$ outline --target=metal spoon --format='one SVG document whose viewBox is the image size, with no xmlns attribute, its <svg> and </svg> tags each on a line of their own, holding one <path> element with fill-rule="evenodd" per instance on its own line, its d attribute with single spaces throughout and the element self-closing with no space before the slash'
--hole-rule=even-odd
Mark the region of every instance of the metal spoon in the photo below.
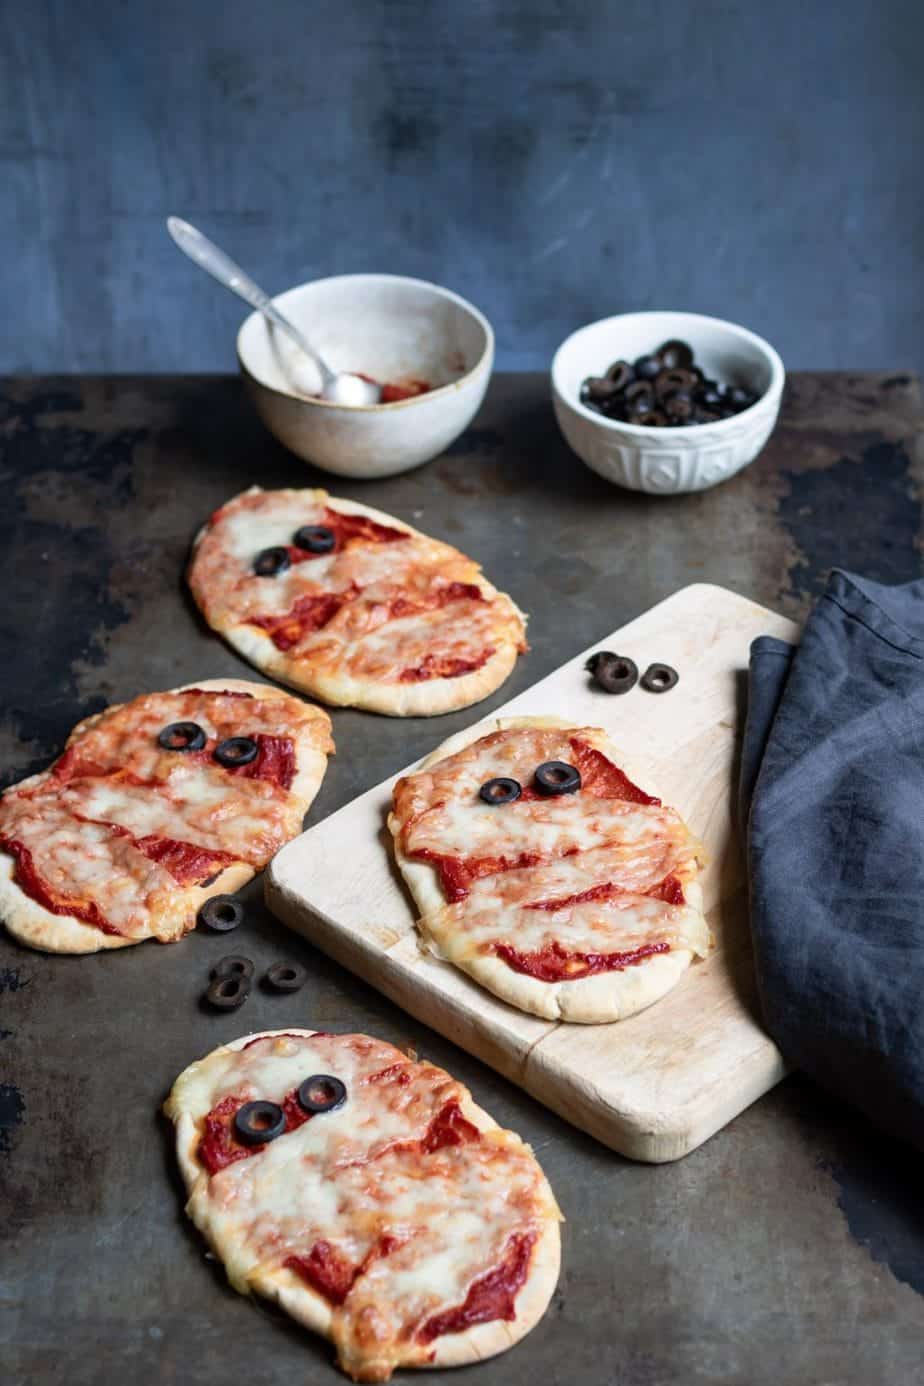
<svg viewBox="0 0 924 1386">
<path fill-rule="evenodd" d="M 290 320 L 283 315 L 264 291 L 224 252 L 189 223 L 171 215 L 167 220 L 167 228 L 176 245 L 194 262 L 255 309 L 259 311 L 275 326 L 285 332 L 301 351 L 316 363 L 322 378 L 321 398 L 343 405 L 364 406 L 380 403 L 381 385 L 347 372 L 334 372 Z"/>
</svg>

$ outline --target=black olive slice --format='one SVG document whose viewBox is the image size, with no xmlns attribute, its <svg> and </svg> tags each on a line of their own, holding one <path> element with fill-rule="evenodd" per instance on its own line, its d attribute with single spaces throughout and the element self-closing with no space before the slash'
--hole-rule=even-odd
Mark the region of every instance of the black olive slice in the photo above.
<svg viewBox="0 0 924 1386">
<path fill-rule="evenodd" d="M 667 425 L 669 421 L 667 416 L 662 410 L 654 409 L 642 412 L 634 415 L 631 421 L 636 424 L 643 426 L 654 427 L 663 427 Z"/>
<path fill-rule="evenodd" d="M 640 681 L 640 686 L 650 692 L 655 693 L 663 693 L 673 688 L 679 682 L 679 675 L 672 667 L 661 663 L 653 663 L 647 668 Z"/>
<path fill-rule="evenodd" d="M 240 1142 L 249 1146 L 264 1144 L 274 1140 L 285 1132 L 287 1124 L 286 1117 L 282 1107 L 275 1103 L 263 1100 L 258 1100 L 243 1104 L 235 1114 L 233 1124 L 235 1137 Z"/>
<path fill-rule="evenodd" d="M 675 370 L 664 370 L 659 374 L 654 383 L 654 389 L 660 399 L 679 391 L 689 394 L 699 386 L 699 378 L 693 370 L 673 369 Z"/>
<path fill-rule="evenodd" d="M 259 748 L 256 741 L 248 737 L 241 736 L 225 739 L 216 746 L 213 754 L 215 759 L 225 767 L 234 768 L 251 763 L 257 756 Z"/>
<path fill-rule="evenodd" d="M 297 1091 L 297 1099 L 303 1110 L 313 1114 L 323 1113 L 337 1109 L 345 1102 L 347 1095 L 346 1086 L 341 1080 L 333 1076 L 324 1074 L 316 1074 L 308 1077 L 300 1085 Z"/>
<path fill-rule="evenodd" d="M 649 354 L 638 357 L 634 364 L 635 373 L 638 380 L 643 381 L 653 381 L 662 369 L 662 363 L 657 356 Z"/>
<path fill-rule="evenodd" d="M 662 401 L 662 408 L 668 419 L 674 423 L 686 423 L 693 414 L 694 406 L 689 394 L 682 391 L 678 391 L 665 397 Z"/>
<path fill-rule="evenodd" d="M 630 691 L 638 679 L 638 667 L 632 660 L 609 651 L 601 651 L 591 656 L 585 666 L 600 687 L 609 693 L 622 694 Z"/>
<path fill-rule="evenodd" d="M 331 552 L 336 547 L 336 536 L 333 530 L 326 526 L 320 525 L 308 525 L 298 529 L 294 535 L 293 542 L 295 546 L 308 552 L 319 554 Z"/>
<path fill-rule="evenodd" d="M 660 346 L 655 354 L 666 369 L 687 368 L 692 366 L 694 358 L 693 350 L 687 343 L 677 339 L 671 339 Z"/>
<path fill-rule="evenodd" d="M 623 397 L 627 405 L 631 406 L 637 410 L 650 409 L 654 402 L 654 392 L 651 383 L 646 380 L 637 380 L 628 386 L 623 393 Z"/>
<path fill-rule="evenodd" d="M 630 363 L 624 360 L 618 360 L 609 367 L 606 373 L 606 378 L 615 388 L 619 392 L 634 381 L 635 373 Z"/>
<path fill-rule="evenodd" d="M 727 403 L 734 409 L 739 412 L 749 407 L 755 402 L 756 398 L 752 393 L 742 387 L 732 386 L 727 392 Z"/>
<path fill-rule="evenodd" d="M 239 976 L 251 979 L 254 972 L 254 962 L 249 958 L 242 955 L 226 955 L 218 960 L 212 967 L 210 971 L 210 977 L 212 981 L 223 978 Z"/>
<path fill-rule="evenodd" d="M 226 1010 L 237 1009 L 250 995 L 251 979 L 242 973 L 220 975 L 212 980 L 206 992 L 206 999 L 213 1007 Z"/>
<path fill-rule="evenodd" d="M 307 969 L 298 963 L 288 963 L 278 962 L 270 966 L 265 975 L 265 981 L 275 990 L 285 992 L 295 992 L 301 988 L 307 977 Z"/>
<path fill-rule="evenodd" d="M 501 805 L 515 801 L 521 796 L 522 790 L 518 781 L 512 778 L 504 777 L 495 777 L 484 783 L 479 790 L 479 797 L 486 803 L 492 805 Z"/>
<path fill-rule="evenodd" d="M 197 922 L 217 932 L 225 932 L 235 929 L 244 921 L 244 910 L 242 904 L 233 897 L 226 894 L 218 894 L 205 901 L 200 908 L 197 915 Z"/>
<path fill-rule="evenodd" d="M 201 750 L 206 744 L 207 738 L 202 726 L 190 721 L 172 723 L 163 728 L 157 736 L 158 743 L 164 750 L 184 752 Z"/>
<path fill-rule="evenodd" d="M 290 568 L 290 559 L 287 549 L 283 546 L 273 546 L 259 552 L 253 562 L 253 571 L 257 576 L 275 577 Z"/>
<path fill-rule="evenodd" d="M 534 775 L 536 786 L 543 795 L 552 796 L 574 793 L 581 787 L 581 776 L 576 767 L 561 761 L 549 761 L 538 766 Z"/>
</svg>

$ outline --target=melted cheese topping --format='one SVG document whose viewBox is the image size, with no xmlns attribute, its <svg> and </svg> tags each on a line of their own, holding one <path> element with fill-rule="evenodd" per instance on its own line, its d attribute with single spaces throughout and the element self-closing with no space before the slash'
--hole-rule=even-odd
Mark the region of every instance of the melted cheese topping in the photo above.
<svg viewBox="0 0 924 1386">
<path fill-rule="evenodd" d="M 211 755 L 216 742 L 234 735 L 287 737 L 301 748 L 330 749 L 327 718 L 293 700 L 263 699 L 196 691 L 154 694 L 106 711 L 72 736 L 65 753 L 52 768 L 21 789 L 11 788 L 0 800 L 0 837 L 17 860 L 16 881 L 46 907 L 129 938 L 172 941 L 195 925 L 195 890 L 236 860 L 259 870 L 301 827 L 304 801 L 277 782 L 226 770 Z M 168 751 L 158 746 L 157 735 L 169 722 L 194 721 L 207 733 L 207 749 L 194 753 Z M 174 844 L 193 866 L 195 880 L 181 880 L 154 856 L 163 842 Z"/>
<path fill-rule="evenodd" d="M 450 546 L 395 524 L 389 534 L 404 533 L 402 539 L 351 538 L 334 552 L 295 563 L 274 579 L 253 574 L 253 560 L 264 547 L 289 546 L 301 525 L 323 525 L 326 512 L 349 514 L 322 491 L 253 491 L 235 498 L 213 516 L 196 550 L 188 581 L 210 625 L 221 631 L 248 624 L 268 632 L 291 661 L 302 670 L 384 683 L 451 676 L 480 667 L 501 646 L 524 648 L 524 620 L 510 599 L 487 583 L 478 564 Z M 314 600 L 312 619 L 299 622 L 297 611 Z M 292 616 L 281 635 L 268 621 Z M 338 598 L 321 608 L 316 599 Z"/>
<path fill-rule="evenodd" d="M 512 955 L 559 953 L 554 976 L 534 973 L 542 982 L 586 975 L 586 956 L 592 954 L 600 971 L 604 955 L 613 955 L 614 971 L 635 963 L 652 952 L 683 948 L 705 956 L 711 939 L 701 912 L 682 903 L 683 886 L 696 879 L 698 846 L 675 810 L 649 799 L 591 745 L 600 734 L 593 729 L 525 728 L 493 732 L 434 766 L 398 782 L 394 797 L 402 850 L 408 858 L 434 862 L 451 902 L 419 920 L 421 933 L 445 959 L 463 965 L 479 955 L 494 955 L 513 967 Z M 583 764 L 584 783 L 576 793 L 545 798 L 531 788 L 537 765 L 552 760 Z M 488 805 L 479 798 L 480 785 L 499 776 L 515 778 L 525 789 L 524 796 L 510 804 Z"/>
<path fill-rule="evenodd" d="M 359 1379 L 383 1379 L 395 1365 L 425 1362 L 429 1348 L 417 1335 L 432 1315 L 462 1304 L 473 1281 L 499 1264 L 512 1234 L 535 1234 L 554 1206 L 539 1167 L 527 1149 L 512 1133 L 496 1130 L 430 1151 L 421 1145 L 434 1118 L 451 1102 L 466 1102 L 469 1093 L 441 1069 L 411 1061 L 391 1046 L 361 1035 L 263 1038 L 238 1051 L 219 1050 L 185 1072 L 175 1086 L 165 1110 L 176 1120 L 185 1112 L 200 1130 L 205 1116 L 228 1097 L 281 1101 L 311 1073 L 328 1073 L 343 1080 L 349 1094 L 342 1108 L 319 1115 L 211 1176 L 202 1167 L 187 1209 L 224 1260 L 232 1285 L 245 1293 L 255 1278 L 284 1267 L 288 1257 L 307 1258 L 320 1242 L 357 1272 L 341 1305 L 334 1304 L 331 1331 L 343 1367 Z"/>
</svg>

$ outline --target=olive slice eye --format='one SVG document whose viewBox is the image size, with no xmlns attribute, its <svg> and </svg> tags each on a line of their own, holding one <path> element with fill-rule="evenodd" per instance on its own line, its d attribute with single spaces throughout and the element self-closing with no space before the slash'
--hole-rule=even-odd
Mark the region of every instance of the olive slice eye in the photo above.
<svg viewBox="0 0 924 1386">
<path fill-rule="evenodd" d="M 585 667 L 599 686 L 609 693 L 622 694 L 630 691 L 638 679 L 638 667 L 631 659 L 609 651 L 601 651 L 592 655 L 587 661 Z"/>
<path fill-rule="evenodd" d="M 640 681 L 640 686 L 647 691 L 654 693 L 663 693 L 673 688 L 679 682 L 679 675 L 672 667 L 661 663 L 653 663 L 647 668 Z"/>
<path fill-rule="evenodd" d="M 235 1114 L 233 1123 L 235 1136 L 241 1143 L 251 1146 L 270 1142 L 285 1132 L 287 1124 L 285 1114 L 281 1106 L 272 1102 L 260 1100 L 243 1104 Z"/>
<path fill-rule="evenodd" d="M 287 549 L 283 546 L 273 546 L 259 552 L 253 562 L 253 571 L 257 576 L 274 577 L 289 569 L 291 561 Z"/>
<path fill-rule="evenodd" d="M 509 777 L 495 777 L 482 784 L 479 790 L 479 796 L 481 800 L 490 805 L 500 805 L 516 801 L 521 796 L 522 790 L 521 786 L 517 780 Z"/>
<path fill-rule="evenodd" d="M 336 535 L 332 529 L 322 525 L 308 525 L 298 529 L 293 538 L 293 542 L 296 547 L 311 553 L 321 554 L 330 552 L 336 547 Z"/>
<path fill-rule="evenodd" d="M 201 905 L 197 915 L 197 922 L 217 932 L 227 932 L 236 928 L 244 921 L 244 910 L 242 904 L 231 895 L 213 895 Z"/>
<path fill-rule="evenodd" d="M 257 742 L 251 738 L 242 736 L 225 739 L 217 745 L 213 753 L 214 757 L 219 763 L 228 768 L 234 768 L 251 763 L 257 756 L 259 748 Z"/>
<path fill-rule="evenodd" d="M 542 764 L 536 769 L 534 778 L 537 789 L 546 796 L 554 796 L 576 792 L 581 786 L 581 776 L 576 767 L 561 761 L 550 761 Z"/>
<path fill-rule="evenodd" d="M 301 1083 L 297 1091 L 298 1101 L 303 1110 L 312 1114 L 319 1114 L 337 1109 L 345 1102 L 347 1094 L 346 1086 L 341 1080 L 331 1075 L 316 1074 L 308 1077 Z"/>
<path fill-rule="evenodd" d="M 199 750 L 205 747 L 207 739 L 206 734 L 202 727 L 191 721 L 170 723 L 160 731 L 157 738 L 158 744 L 165 750 L 182 752 Z"/>
</svg>

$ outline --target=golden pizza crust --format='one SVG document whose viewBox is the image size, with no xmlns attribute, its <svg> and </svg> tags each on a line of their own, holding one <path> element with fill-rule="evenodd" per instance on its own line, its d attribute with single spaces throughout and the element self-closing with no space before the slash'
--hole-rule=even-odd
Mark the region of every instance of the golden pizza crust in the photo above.
<svg viewBox="0 0 924 1386">
<path fill-rule="evenodd" d="M 561 982 L 546 982 L 516 971 L 494 955 L 479 955 L 445 965 L 458 967 L 485 988 L 514 1007 L 546 1019 L 595 1025 L 623 1020 L 654 1004 L 676 985 L 694 958 L 690 949 L 673 948 L 669 953 L 649 957 L 620 971 L 605 972 Z M 405 855 L 400 844 L 401 821 L 393 811 L 388 817 L 396 861 L 419 911 L 417 926 L 423 945 L 428 941 L 426 917 L 442 909 L 446 902 L 435 867 Z M 413 774 L 426 770 L 495 731 L 523 728 L 566 728 L 574 724 L 556 716 L 520 716 L 485 720 L 452 736 L 430 753 Z M 631 780 L 638 782 L 622 752 L 612 744 L 602 729 L 594 729 L 587 742 L 621 767 Z M 691 909 L 703 916 L 704 904 L 700 884 L 695 880 L 684 883 L 684 893 Z"/>
<path fill-rule="evenodd" d="M 347 706 L 392 716 L 437 716 L 465 708 L 486 698 L 507 680 L 516 663 L 527 618 L 507 594 L 501 593 L 479 572 L 467 578 L 490 600 L 498 598 L 521 623 L 520 638 L 514 639 L 507 634 L 497 639 L 495 652 L 479 669 L 451 678 L 434 678 L 412 683 L 383 682 L 312 668 L 308 661 L 278 649 L 267 632 L 252 624 L 211 622 L 191 578 L 197 551 L 209 528 L 206 524 L 194 538 L 188 573 L 189 584 L 203 615 L 228 644 L 264 674 L 333 706 Z M 402 519 L 361 503 L 331 496 L 324 489 L 306 489 L 301 493 L 309 504 L 324 505 L 343 514 L 362 515 L 388 527 L 406 531 L 410 537 L 431 538 Z M 242 495 L 261 493 L 262 488 L 253 486 Z"/>
<path fill-rule="evenodd" d="M 0 919 L 10 934 L 26 946 L 49 953 L 84 954 L 130 946 L 149 941 L 149 937 L 130 937 L 107 933 L 70 915 L 58 915 L 44 908 L 21 889 L 14 879 L 15 863 L 10 855 L 0 852 Z M 316 749 L 306 737 L 295 738 L 297 772 L 290 791 L 300 802 L 302 813 L 306 813 L 318 791 L 326 770 L 327 754 Z M 219 678 L 189 683 L 167 691 L 176 693 L 195 688 L 205 691 L 247 692 L 260 699 L 290 700 L 298 706 L 300 716 L 310 712 L 313 722 L 325 722 L 329 734 L 330 719 L 322 709 L 312 707 L 271 686 L 233 678 Z M 258 873 L 249 863 L 233 862 L 205 887 L 177 887 L 186 893 L 192 913 L 197 913 L 205 901 L 215 895 L 232 894 L 248 883 Z M 66 749 L 102 719 L 125 704 L 114 704 L 84 719 L 73 728 L 65 744 Z M 41 772 L 9 787 L 18 790 L 38 782 L 46 772 Z M 327 736 L 331 752 L 334 746 Z"/>
<path fill-rule="evenodd" d="M 539 1239 L 534 1247 L 527 1280 L 517 1295 L 514 1320 L 490 1322 L 438 1338 L 415 1359 L 368 1364 L 357 1380 L 387 1380 L 395 1368 L 465 1365 L 491 1357 L 517 1344 L 538 1322 L 546 1311 L 560 1273 L 560 1223 L 563 1219 L 549 1185 L 543 1176 L 544 1201 Z M 274 1301 L 301 1325 L 332 1341 L 332 1310 L 330 1304 L 293 1271 L 283 1268 L 251 1271 L 241 1283 L 230 1282 L 242 1295 L 252 1292 Z M 207 1196 L 209 1177 L 196 1158 L 200 1135 L 195 1122 L 176 1095 L 187 1070 L 178 1078 L 162 1110 L 175 1124 L 177 1158 L 189 1198 L 186 1211 L 219 1259 L 228 1260 L 220 1240 L 211 1238 Z M 467 1091 L 459 1106 L 463 1116 L 482 1131 L 500 1129 L 492 1117 L 475 1103 Z M 220 1048 L 238 1051 L 256 1039 L 290 1035 L 310 1038 L 315 1031 L 290 1026 L 283 1030 L 265 1031 L 243 1036 Z"/>
</svg>

